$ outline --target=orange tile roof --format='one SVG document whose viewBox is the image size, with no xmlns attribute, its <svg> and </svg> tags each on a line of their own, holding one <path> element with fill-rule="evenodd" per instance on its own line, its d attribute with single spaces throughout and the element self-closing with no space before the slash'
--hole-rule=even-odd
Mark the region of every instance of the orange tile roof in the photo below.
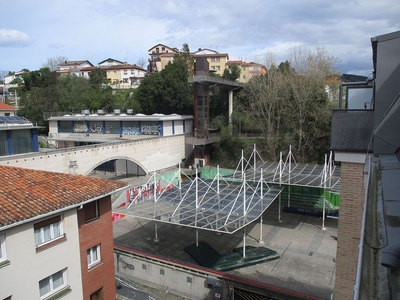
<svg viewBox="0 0 400 300">
<path fill-rule="evenodd" d="M 6 166 L 0 166 L 0 172 L 2 179 L 0 186 L 0 229 L 4 226 L 19 222 L 28 220 L 35 217 L 72 206 L 103 195 L 108 195 L 117 190 L 126 186 L 127 184 L 123 182 L 76 175 L 28 169 Z"/>
<path fill-rule="evenodd" d="M 0 110 L 17 110 L 16 107 L 6 104 L 2 102 L 0 102 Z"/>
</svg>

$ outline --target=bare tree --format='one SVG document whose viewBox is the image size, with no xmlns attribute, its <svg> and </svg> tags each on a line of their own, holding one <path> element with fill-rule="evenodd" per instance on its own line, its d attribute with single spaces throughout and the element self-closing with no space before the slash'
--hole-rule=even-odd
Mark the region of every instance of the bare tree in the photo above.
<svg viewBox="0 0 400 300">
<path fill-rule="evenodd" d="M 302 48 L 297 48 L 290 51 L 289 60 L 276 66 L 273 56 L 267 55 L 265 64 L 268 68 L 267 75 L 252 77 L 241 94 L 241 102 L 237 108 L 247 128 L 255 133 L 261 133 L 265 138 L 266 145 L 264 147 L 268 159 L 276 159 L 279 150 L 285 149 L 290 144 L 299 161 L 315 161 L 322 157 L 324 152 L 329 150 L 329 144 L 331 103 L 326 92 L 327 79 L 335 73 L 334 64 L 337 60 L 331 56 L 322 48 L 317 48 L 315 52 Z"/>
<path fill-rule="evenodd" d="M 136 63 L 136 65 L 144 69 L 146 69 L 147 63 L 148 63 L 146 59 L 143 57 L 139 59 L 138 60 Z"/>
<path fill-rule="evenodd" d="M 61 63 L 63 63 L 66 61 L 68 61 L 68 58 L 64 56 L 59 56 L 55 57 L 52 57 L 47 59 L 46 63 L 43 64 L 42 67 L 46 67 L 50 69 L 50 71 L 56 71 Z"/>
<path fill-rule="evenodd" d="M 9 71 L 1 70 L 0 71 L 0 80 L 3 80 L 9 73 Z"/>
<path fill-rule="evenodd" d="M 325 89 L 328 78 L 337 72 L 333 66 L 338 60 L 326 52 L 325 48 L 317 48 L 314 53 L 308 49 L 301 47 L 291 48 L 289 55 L 289 59 L 291 68 L 287 70 L 285 78 L 290 88 L 292 96 L 292 101 L 287 102 L 293 114 L 289 117 L 293 123 L 294 134 L 297 139 L 296 145 L 297 147 L 297 152 L 301 158 L 305 158 L 307 150 L 312 149 L 317 138 L 326 133 L 318 130 L 318 126 L 324 127 L 330 119 L 330 107 L 326 107 L 328 96 Z"/>
</svg>

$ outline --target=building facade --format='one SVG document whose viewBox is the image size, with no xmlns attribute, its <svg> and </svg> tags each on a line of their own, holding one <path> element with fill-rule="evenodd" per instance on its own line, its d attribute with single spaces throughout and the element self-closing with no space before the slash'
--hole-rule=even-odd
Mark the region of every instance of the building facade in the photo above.
<svg viewBox="0 0 400 300">
<path fill-rule="evenodd" d="M 39 152 L 38 135 L 38 126 L 34 126 L 31 122 L 15 115 L 15 107 L 0 103 L 0 156 L 6 156 L 34 152 Z"/>
<path fill-rule="evenodd" d="M 125 187 L 125 183 L 51 172 L 33 170 L 4 166 L 0 166 L 1 174 L 7 179 L 2 183 L 0 222 L 0 299 L 83 299 L 87 300 L 102 299 L 116 299 L 114 272 L 111 208 L 111 194 Z"/>
<path fill-rule="evenodd" d="M 208 49 L 198 49 L 198 51 L 194 52 L 192 55 L 196 58 L 205 57 L 209 64 L 209 70 L 210 72 L 214 72 L 219 75 L 222 76 L 227 62 L 229 59 L 229 57 L 227 53 L 220 53 L 214 50 Z"/>
<path fill-rule="evenodd" d="M 148 69 L 148 73 L 153 73 L 158 72 L 165 68 L 169 61 L 173 61 L 173 56 L 179 52 L 180 51 L 176 48 L 172 48 L 162 44 L 157 44 L 148 50 L 149 60 Z"/>
<path fill-rule="evenodd" d="M 121 64 L 123 65 L 118 65 L 106 67 L 102 67 L 106 69 L 108 82 L 114 88 L 124 89 L 133 88 L 137 88 L 145 76 L 147 72 L 146 70 L 135 65 L 125 64 Z"/>
<path fill-rule="evenodd" d="M 186 134 L 193 134 L 193 116 L 183 116 L 175 114 L 169 115 L 158 114 L 148 115 L 138 114 L 134 115 L 122 113 L 124 114 L 90 114 L 68 115 L 57 117 L 50 117 L 49 122 L 49 140 L 52 141 L 57 148 L 63 148 L 87 145 L 105 142 L 120 141 L 126 139 L 133 139 L 160 136 L 168 136 Z"/>
<path fill-rule="evenodd" d="M 226 62 L 226 68 L 231 69 L 229 68 L 233 65 L 237 65 L 240 69 L 241 70 L 240 77 L 237 81 L 244 83 L 248 82 L 253 76 L 260 75 L 264 75 L 267 73 L 267 69 L 264 65 L 252 62 L 247 62 L 240 60 L 232 60 Z"/>
<path fill-rule="evenodd" d="M 400 31 L 371 38 L 374 75 L 365 81 L 342 83 L 339 98 L 339 109 L 333 111 L 331 127 L 331 148 L 335 154 L 335 161 L 341 162 L 341 194 L 336 263 L 336 275 L 334 299 L 400 299 L 399 281 L 400 233 L 398 220 L 400 215 L 400 190 L 398 186 L 400 179 L 400 138 L 398 132 L 400 116 L 400 88 L 398 84 L 400 73 Z"/>
</svg>

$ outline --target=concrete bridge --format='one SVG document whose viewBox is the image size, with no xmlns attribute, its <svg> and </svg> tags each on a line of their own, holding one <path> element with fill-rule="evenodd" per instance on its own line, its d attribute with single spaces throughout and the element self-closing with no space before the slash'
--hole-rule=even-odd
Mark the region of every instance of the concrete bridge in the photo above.
<svg viewBox="0 0 400 300">
<path fill-rule="evenodd" d="M 71 148 L 51 149 L 34 153 L 0 157 L 0 164 L 25 168 L 82 175 L 88 175 L 97 167 L 108 161 L 115 161 L 115 171 L 121 174 L 125 174 L 144 175 L 151 172 L 171 167 L 176 166 L 186 158 L 188 153 L 192 150 L 192 145 L 185 145 L 185 134 L 163 137 L 149 137 L 130 140 L 84 146 Z"/>
</svg>

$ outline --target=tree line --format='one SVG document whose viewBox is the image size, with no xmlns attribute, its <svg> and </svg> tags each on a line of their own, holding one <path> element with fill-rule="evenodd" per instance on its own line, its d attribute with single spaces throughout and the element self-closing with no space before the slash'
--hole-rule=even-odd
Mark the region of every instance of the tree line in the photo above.
<svg viewBox="0 0 400 300">
<path fill-rule="evenodd" d="M 221 143 L 214 145 L 214 157 L 222 164 L 231 165 L 237 160 L 243 148 L 247 153 L 251 151 L 255 142 L 265 160 L 279 160 L 279 152 L 292 145 L 292 150 L 299 161 L 315 162 L 323 160 L 324 154 L 329 151 L 330 137 L 330 117 L 333 104 L 326 91 L 327 79 L 338 75 L 334 67 L 337 60 L 331 56 L 322 48 L 318 48 L 314 51 L 302 48 L 294 48 L 289 54 L 289 60 L 277 64 L 271 56 L 267 56 L 265 64 L 268 70 L 266 74 L 252 77 L 241 91 L 235 91 L 232 125 L 228 125 L 228 90 L 224 87 L 213 86 L 209 105 L 210 109 L 210 126 L 219 130 L 223 139 Z M 87 109 L 95 112 L 99 109 L 111 113 L 116 107 L 122 110 L 133 109 L 135 113 L 151 114 L 155 113 L 193 115 L 193 88 L 188 82 L 187 78 L 193 75 L 194 58 L 190 54 L 189 46 L 184 44 L 179 54 L 175 54 L 173 63 L 169 63 L 163 70 L 146 76 L 137 89 L 121 90 L 113 90 L 107 83 L 106 73 L 104 69 L 97 68 L 92 71 L 89 79 L 73 76 L 63 76 L 48 67 L 22 74 L 23 82 L 16 89 L 20 97 L 18 114 L 38 125 L 47 127 L 46 119 L 51 115 L 80 113 Z M 222 78 L 237 80 L 240 76 L 240 68 L 235 65 L 224 71 Z"/>
</svg>

